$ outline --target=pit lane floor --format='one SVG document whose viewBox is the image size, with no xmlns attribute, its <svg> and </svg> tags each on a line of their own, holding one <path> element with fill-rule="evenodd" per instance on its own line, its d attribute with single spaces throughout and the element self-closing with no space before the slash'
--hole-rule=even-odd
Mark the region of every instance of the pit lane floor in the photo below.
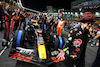
<svg viewBox="0 0 100 67">
<path fill-rule="evenodd" d="M 3 54 L 4 55 L 0 56 L 0 67 L 39 67 L 39 66 L 31 64 L 28 63 L 18 62 L 15 60 L 9 59 L 8 56 L 10 51 L 9 50 L 8 48 Z M 96 54 L 98 47 L 95 46 L 91 47 L 89 43 L 87 46 L 86 52 L 86 56 L 85 60 L 86 62 L 86 66 L 84 67 L 91 67 L 94 60 L 95 60 Z M 49 67 L 64 67 L 64 63 L 62 61 L 60 64 L 52 65 Z M 63 34 L 66 42 L 66 39 L 68 32 L 64 31 L 63 30 Z M 3 31 L 0 31 L 0 38 L 3 38 L 4 33 L 4 29 Z M 0 41 L 0 52 L 3 47 L 2 46 L 2 41 Z M 46 66 L 45 66 L 43 67 L 48 67 Z"/>
</svg>

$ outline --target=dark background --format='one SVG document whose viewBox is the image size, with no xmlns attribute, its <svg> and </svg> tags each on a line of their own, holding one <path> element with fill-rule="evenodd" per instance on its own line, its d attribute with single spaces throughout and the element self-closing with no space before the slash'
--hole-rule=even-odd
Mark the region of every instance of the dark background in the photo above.
<svg viewBox="0 0 100 67">
<path fill-rule="evenodd" d="M 24 7 L 25 7 L 36 10 L 41 11 L 45 11 L 46 10 L 46 6 L 51 6 L 55 8 L 61 9 L 62 8 L 69 10 L 70 10 L 71 6 L 71 2 L 75 0 L 59 0 L 61 1 L 57 0 L 21 0 Z"/>
</svg>

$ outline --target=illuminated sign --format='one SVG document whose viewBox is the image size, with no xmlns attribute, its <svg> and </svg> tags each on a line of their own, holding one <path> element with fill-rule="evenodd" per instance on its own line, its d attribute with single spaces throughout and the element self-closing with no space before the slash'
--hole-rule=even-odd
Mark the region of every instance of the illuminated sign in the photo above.
<svg viewBox="0 0 100 67">
<path fill-rule="evenodd" d="M 63 15 L 63 13 L 59 13 L 59 17 L 62 17 Z"/>
<path fill-rule="evenodd" d="M 90 5 L 99 4 L 100 2 L 99 0 L 94 0 L 90 1 L 82 2 L 82 3 L 72 7 L 72 8 L 76 8 L 80 6 L 86 6 Z"/>
</svg>

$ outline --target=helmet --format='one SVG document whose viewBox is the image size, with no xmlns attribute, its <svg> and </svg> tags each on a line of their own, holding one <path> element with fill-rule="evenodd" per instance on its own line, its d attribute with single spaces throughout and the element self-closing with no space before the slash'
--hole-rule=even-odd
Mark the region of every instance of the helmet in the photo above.
<svg viewBox="0 0 100 67">
<path fill-rule="evenodd" d="M 31 35 L 35 35 L 35 31 L 33 27 L 27 27 L 26 30 L 29 36 L 30 35 L 31 37 Z"/>
<path fill-rule="evenodd" d="M 85 12 L 81 20 L 79 21 L 83 22 L 86 21 L 91 22 L 95 22 L 94 19 L 94 14 L 90 12 Z"/>
</svg>

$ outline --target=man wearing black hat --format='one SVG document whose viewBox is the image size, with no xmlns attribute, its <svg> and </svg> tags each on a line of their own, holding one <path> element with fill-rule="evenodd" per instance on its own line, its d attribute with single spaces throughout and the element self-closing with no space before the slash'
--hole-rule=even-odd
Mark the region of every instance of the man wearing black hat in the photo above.
<svg viewBox="0 0 100 67">
<path fill-rule="evenodd" d="M 90 12 L 85 12 L 82 18 L 81 22 L 82 22 L 81 26 L 79 26 L 79 27 L 74 29 L 73 31 L 72 29 L 68 35 L 67 43 L 66 44 L 63 50 L 59 49 L 57 49 L 61 52 L 60 53 L 57 57 L 59 59 L 65 59 L 64 55 L 65 57 L 66 55 L 65 66 L 66 67 L 75 67 L 73 66 L 80 67 L 85 67 L 85 53 L 88 40 L 88 36 L 90 36 L 89 33 L 88 28 L 89 30 L 89 26 L 91 26 L 93 24 L 94 20 L 94 14 Z"/>
</svg>

